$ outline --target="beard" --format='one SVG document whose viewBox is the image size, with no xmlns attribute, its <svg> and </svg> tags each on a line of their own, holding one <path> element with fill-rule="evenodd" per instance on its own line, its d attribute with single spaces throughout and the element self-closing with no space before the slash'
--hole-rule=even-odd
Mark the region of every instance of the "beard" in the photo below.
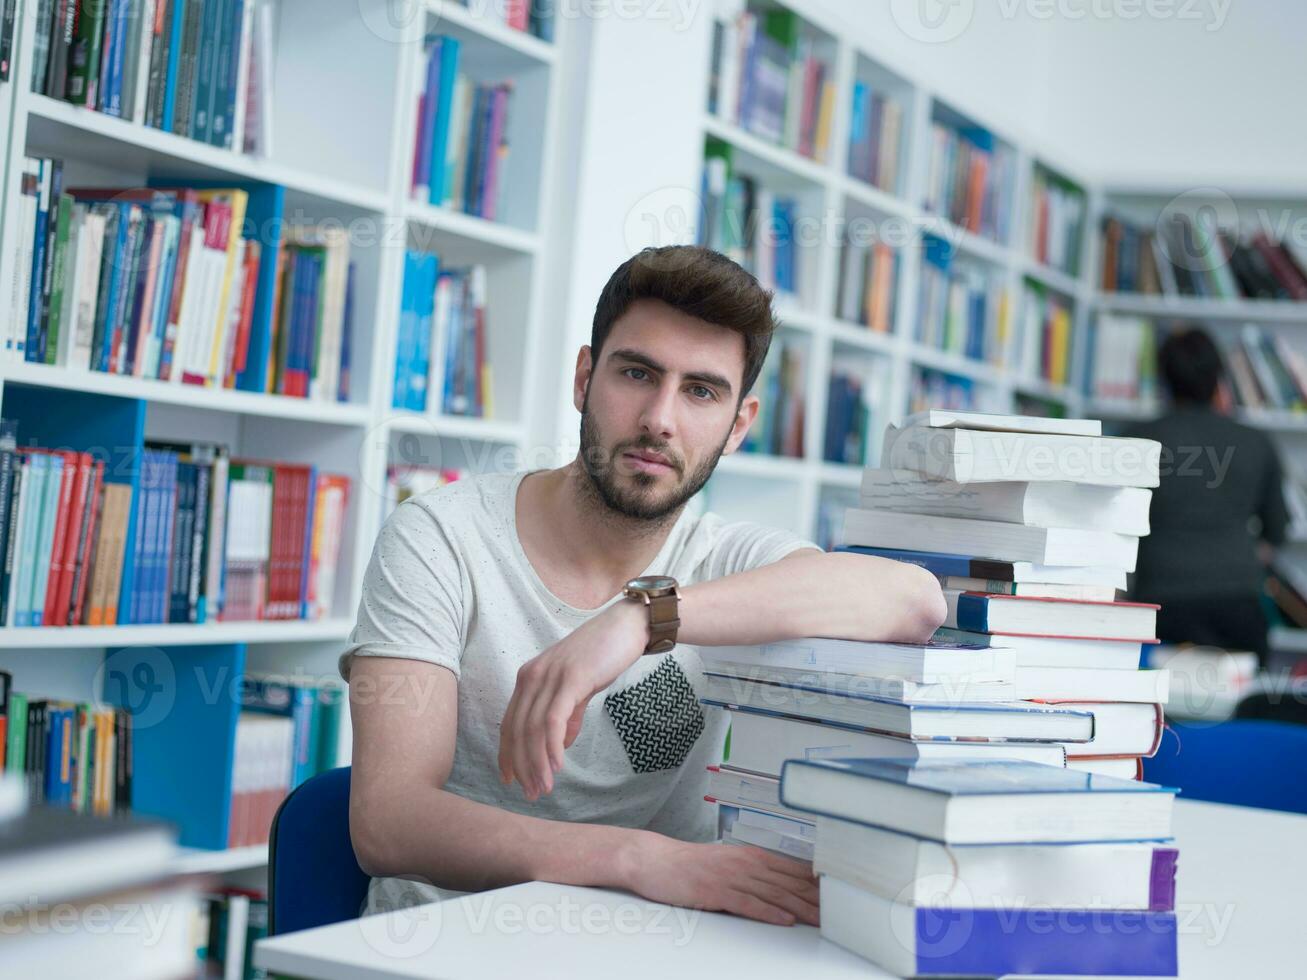
<svg viewBox="0 0 1307 980">
<path fill-rule="evenodd" d="M 646 437 L 619 444 L 610 452 L 604 446 L 593 416 L 588 410 L 588 387 L 583 402 L 580 435 L 580 459 L 589 484 L 599 501 L 613 513 L 625 518 L 662 524 L 678 513 L 704 486 L 713 472 L 731 435 L 729 428 L 715 451 L 697 466 L 688 476 L 684 474 L 684 462 L 671 456 L 666 446 Z M 679 484 L 660 495 L 657 491 L 658 476 L 640 471 L 619 472 L 617 464 L 624 452 L 643 450 L 661 453 L 667 457 L 680 480 Z"/>
</svg>

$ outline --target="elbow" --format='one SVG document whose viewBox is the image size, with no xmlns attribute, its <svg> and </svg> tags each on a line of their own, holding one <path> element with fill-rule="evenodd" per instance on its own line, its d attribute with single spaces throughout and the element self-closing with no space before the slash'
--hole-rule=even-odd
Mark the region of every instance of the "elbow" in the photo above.
<svg viewBox="0 0 1307 980">
<path fill-rule="evenodd" d="M 355 858 L 361 870 L 371 877 L 392 877 L 403 873 L 393 846 L 397 836 L 389 832 L 384 819 L 385 806 L 384 801 L 369 801 L 357 790 L 352 788 L 350 803 L 350 836 Z"/>
<path fill-rule="evenodd" d="M 922 643 L 929 641 L 935 632 L 944 622 L 947 616 L 947 605 L 938 579 L 928 572 L 915 566 L 909 566 L 914 572 L 905 578 L 901 609 L 900 631 L 903 642 Z"/>
</svg>

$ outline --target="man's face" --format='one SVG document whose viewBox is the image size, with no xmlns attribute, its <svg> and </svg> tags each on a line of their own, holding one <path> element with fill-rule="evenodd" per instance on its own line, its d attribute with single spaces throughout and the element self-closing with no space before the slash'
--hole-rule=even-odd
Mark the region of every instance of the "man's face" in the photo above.
<svg viewBox="0 0 1307 980">
<path fill-rule="evenodd" d="M 758 399 L 751 395 L 737 408 L 744 367 L 744 339 L 738 332 L 704 323 L 657 300 L 639 300 L 614 323 L 595 364 L 588 347 L 582 348 L 577 365 L 573 401 L 581 412 L 581 463 L 605 505 L 623 516 L 655 521 L 675 513 L 704 486 L 722 453 L 736 450 L 758 410 Z"/>
</svg>

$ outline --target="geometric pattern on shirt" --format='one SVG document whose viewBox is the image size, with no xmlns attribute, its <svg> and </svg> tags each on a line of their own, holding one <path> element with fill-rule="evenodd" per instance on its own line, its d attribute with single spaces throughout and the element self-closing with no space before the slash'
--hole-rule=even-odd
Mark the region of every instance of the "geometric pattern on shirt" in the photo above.
<svg viewBox="0 0 1307 980">
<path fill-rule="evenodd" d="M 673 657 L 665 656 L 663 662 L 640 682 L 605 697 L 605 708 L 620 737 L 633 770 L 639 774 L 676 768 L 684 762 L 705 726 L 704 714 L 690 683 Z"/>
</svg>

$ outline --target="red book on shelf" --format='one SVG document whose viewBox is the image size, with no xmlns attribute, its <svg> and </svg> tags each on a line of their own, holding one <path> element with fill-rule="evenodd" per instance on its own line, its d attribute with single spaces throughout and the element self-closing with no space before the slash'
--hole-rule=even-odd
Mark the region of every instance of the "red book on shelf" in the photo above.
<svg viewBox="0 0 1307 980">
<path fill-rule="evenodd" d="M 93 460 L 93 468 L 87 491 L 88 497 L 83 533 L 79 542 L 72 582 L 68 625 L 80 625 L 83 621 L 83 615 L 92 577 L 102 499 L 104 461 Z"/>
<path fill-rule="evenodd" d="M 78 453 L 61 451 L 49 453 L 63 458 L 58 501 L 57 521 L 55 525 L 49 567 L 43 571 L 48 576 L 41 622 L 45 625 L 55 624 L 54 611 L 64 566 L 64 555 L 68 534 L 70 502 L 78 470 Z M 61 617 L 57 622 L 64 622 Z"/>
<path fill-rule="evenodd" d="M 90 485 L 93 478 L 93 461 L 89 454 L 69 452 L 65 456 L 65 478 L 71 466 L 73 473 L 70 496 L 60 516 L 60 523 L 66 525 L 58 578 L 51 578 L 43 620 L 46 625 L 67 624 L 78 554 L 85 531 L 87 513 L 91 506 Z"/>
<path fill-rule="evenodd" d="M 270 558 L 265 619 L 294 619 L 300 616 L 300 585 L 303 556 L 304 528 L 308 506 L 308 485 L 312 477 L 312 467 L 293 464 L 276 464 L 274 468 L 273 501 Z"/>
<path fill-rule="evenodd" d="M 225 257 L 230 245 L 230 232 L 232 213 L 231 205 L 218 201 L 210 201 L 204 209 L 203 257 L 206 263 L 227 262 Z M 200 332 L 195 339 L 197 361 L 191 364 L 180 364 L 183 383 L 204 386 L 208 381 L 207 369 L 210 362 L 212 349 L 217 335 L 219 311 L 211 306 L 207 309 L 201 308 L 202 321 L 190 326 Z"/>
</svg>

